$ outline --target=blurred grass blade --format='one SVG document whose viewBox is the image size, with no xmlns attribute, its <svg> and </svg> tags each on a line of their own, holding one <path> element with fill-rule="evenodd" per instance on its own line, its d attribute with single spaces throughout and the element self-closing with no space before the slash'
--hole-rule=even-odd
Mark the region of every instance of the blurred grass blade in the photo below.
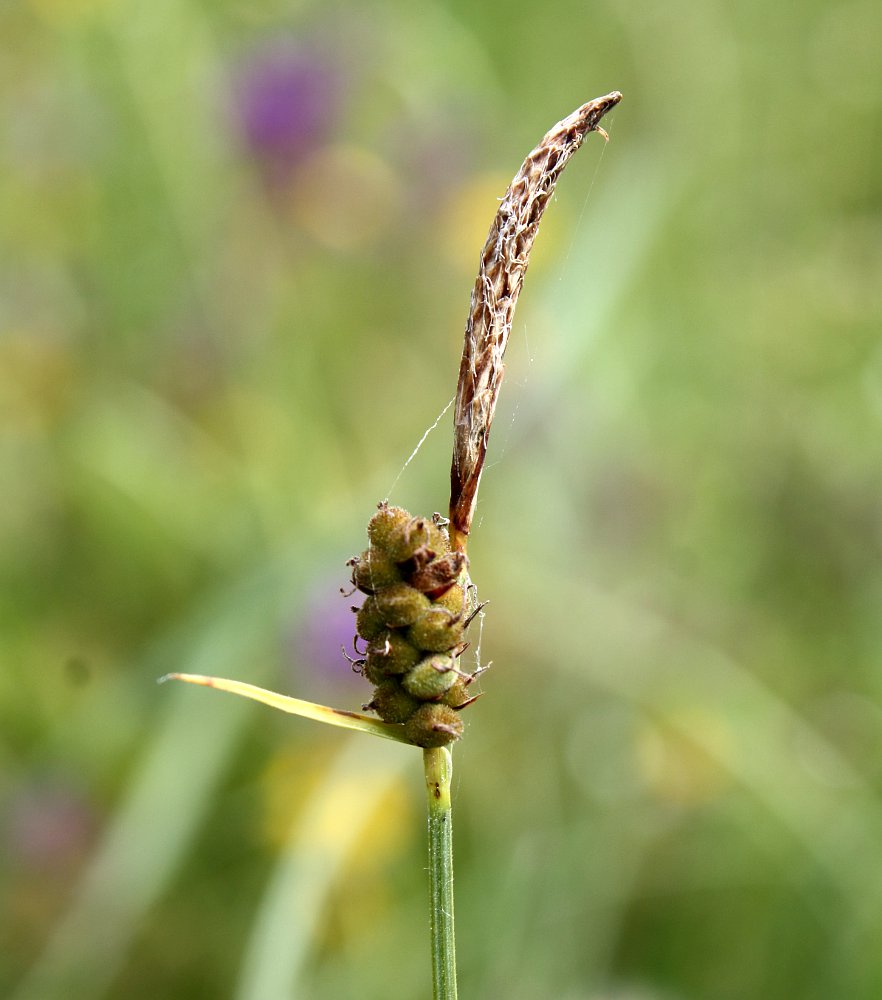
<svg viewBox="0 0 882 1000">
<path fill-rule="evenodd" d="M 404 735 L 402 726 L 383 722 L 370 717 L 325 706 L 287 696 L 244 682 L 211 676 L 179 673 L 172 673 L 160 678 L 160 682 L 178 680 L 227 692 L 262 703 L 285 712 L 339 727 L 363 732 L 404 743 L 410 743 Z"/>
<path fill-rule="evenodd" d="M 389 795 L 402 788 L 404 771 L 416 765 L 408 754 L 399 753 L 383 744 L 360 741 L 343 741 L 332 765 L 295 814 L 284 849 L 268 881 L 250 927 L 236 986 L 230 995 L 237 1000 L 265 1000 L 315 995 L 307 976 L 314 965 L 317 943 L 325 926 L 328 905 L 354 857 L 364 850 L 368 831 L 388 807 Z"/>
<path fill-rule="evenodd" d="M 201 828 L 219 784 L 250 720 L 245 704 L 228 700 L 211 708 L 194 707 L 190 698 L 168 699 L 137 764 L 131 768 L 122 796 L 77 886 L 71 890 L 70 907 L 53 928 L 43 952 L 12 994 L 16 1000 L 72 1000 L 75 996 L 96 1000 L 107 995 L 150 911 L 169 886 Z M 280 573 L 290 577 L 288 566 L 270 566 L 222 591 L 178 627 L 177 634 L 161 638 L 134 669 L 140 677 L 168 661 L 186 662 L 197 668 L 220 664 L 230 667 L 244 660 L 260 664 L 266 655 L 265 640 L 276 625 Z M 308 553 L 298 549 L 291 561 L 301 567 L 313 564 Z M 181 769 L 181 759 L 188 759 L 188 768 Z M 200 753 L 191 753 L 195 741 Z"/>
</svg>

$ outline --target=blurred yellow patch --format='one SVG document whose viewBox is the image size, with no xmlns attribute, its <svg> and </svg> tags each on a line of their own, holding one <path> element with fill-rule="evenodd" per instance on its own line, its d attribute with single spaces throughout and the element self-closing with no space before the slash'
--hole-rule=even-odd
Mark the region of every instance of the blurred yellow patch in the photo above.
<svg viewBox="0 0 882 1000">
<path fill-rule="evenodd" d="M 317 794 L 321 796 L 321 808 L 315 812 L 310 837 L 321 843 L 330 845 L 340 838 L 348 839 L 352 813 L 351 802 L 358 797 L 358 790 L 341 781 L 321 787 L 335 758 L 335 751 L 319 747 L 280 751 L 270 761 L 261 778 L 263 805 L 260 837 L 272 849 L 281 851 L 290 843 L 292 824 L 296 822 L 304 806 L 314 809 Z M 412 798 L 400 780 L 378 800 L 356 849 L 349 858 L 349 867 L 362 879 L 371 871 L 383 865 L 388 857 L 397 855 L 415 827 Z"/>
<path fill-rule="evenodd" d="M 399 212 L 398 180 L 389 165 L 368 150 L 348 145 L 336 145 L 321 149 L 304 163 L 293 182 L 289 196 L 289 206 L 293 219 L 319 242 L 334 250 L 354 250 L 368 244 L 386 229 Z"/>
<path fill-rule="evenodd" d="M 479 256 L 498 208 L 512 177 L 499 173 L 481 173 L 472 177 L 456 192 L 447 205 L 439 224 L 442 251 L 451 264 L 459 270 L 474 275 L 477 271 Z M 548 214 L 543 217 L 541 230 L 530 258 L 532 271 L 541 268 L 546 255 L 556 256 L 559 240 L 559 230 L 554 218 L 555 213 L 551 204 Z"/>
<path fill-rule="evenodd" d="M 282 850 L 288 841 L 292 824 L 313 790 L 323 777 L 328 761 L 327 755 L 321 746 L 281 750 L 271 757 L 260 778 L 262 809 L 260 824 L 260 835 L 263 842 L 273 850 Z"/>
<path fill-rule="evenodd" d="M 348 948 L 364 948 L 372 929 L 387 926 L 400 908 L 396 895 L 396 881 L 387 874 L 404 863 L 402 859 L 409 856 L 408 844 L 423 835 L 424 818 L 414 806 L 416 798 L 403 780 L 398 780 L 379 799 L 353 850 L 349 854 L 337 880 L 338 899 L 330 911 L 332 918 L 326 930 L 327 943 L 338 948 L 346 941 Z"/>
<path fill-rule="evenodd" d="M 726 757 L 732 741 L 728 727 L 722 718 L 703 709 L 692 708 L 679 710 L 660 724 L 649 724 L 638 734 L 635 747 L 638 764 L 648 787 L 658 798 L 682 805 L 697 805 L 714 799 L 728 787 L 730 780 L 727 772 L 718 761 Z"/>
<path fill-rule="evenodd" d="M 479 252 L 485 241 L 492 221 L 511 178 L 499 173 L 481 173 L 470 178 L 453 196 L 444 210 L 440 223 L 440 229 L 442 249 L 449 262 L 459 270 L 474 273 L 477 268 Z"/>
<path fill-rule="evenodd" d="M 67 22 L 109 6 L 117 0 L 30 0 L 31 7 L 44 19 L 52 23 Z"/>
<path fill-rule="evenodd" d="M 60 339 L 55 339 L 30 331 L 19 331 L 0 341 L 0 415 L 7 430 L 11 424 L 27 430 L 46 429 L 63 416 L 74 389 L 77 376 L 70 347 Z"/>
</svg>

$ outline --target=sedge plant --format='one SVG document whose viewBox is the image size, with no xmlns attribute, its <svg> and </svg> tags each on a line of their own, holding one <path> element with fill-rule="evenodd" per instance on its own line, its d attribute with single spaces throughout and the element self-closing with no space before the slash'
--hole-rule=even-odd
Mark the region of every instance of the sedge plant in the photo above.
<svg viewBox="0 0 882 1000">
<path fill-rule="evenodd" d="M 494 413 L 504 373 L 503 360 L 518 299 L 541 218 L 563 168 L 590 132 L 609 138 L 599 122 L 622 98 L 616 91 L 588 102 L 554 126 L 528 155 L 502 199 L 481 254 L 477 278 L 472 291 L 455 398 L 454 435 L 449 516 L 420 517 L 382 501 L 368 523 L 368 548 L 349 563 L 353 588 L 366 595 L 354 622 L 363 646 L 352 663 L 373 687 L 371 698 L 363 707 L 370 715 L 323 706 L 256 687 L 243 681 L 177 672 L 162 678 L 215 688 L 269 705 L 282 711 L 419 748 L 423 755 L 428 807 L 431 952 L 435 1000 L 455 1000 L 457 995 L 454 922 L 451 792 L 452 758 L 450 747 L 463 733 L 461 713 L 477 699 L 469 690 L 479 671 L 465 672 L 459 659 L 467 646 L 466 631 L 478 608 L 471 579 L 467 549 Z"/>
</svg>

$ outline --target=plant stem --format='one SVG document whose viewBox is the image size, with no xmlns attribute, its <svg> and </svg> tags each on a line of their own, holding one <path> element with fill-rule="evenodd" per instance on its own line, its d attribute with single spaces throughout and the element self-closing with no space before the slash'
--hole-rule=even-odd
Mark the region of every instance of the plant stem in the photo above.
<svg viewBox="0 0 882 1000">
<path fill-rule="evenodd" d="M 424 749 L 424 764 L 428 804 L 428 827 L 433 989 L 434 1000 L 456 1000 L 457 994 L 454 924 L 452 829 L 451 796 L 452 757 L 447 747 Z"/>
</svg>

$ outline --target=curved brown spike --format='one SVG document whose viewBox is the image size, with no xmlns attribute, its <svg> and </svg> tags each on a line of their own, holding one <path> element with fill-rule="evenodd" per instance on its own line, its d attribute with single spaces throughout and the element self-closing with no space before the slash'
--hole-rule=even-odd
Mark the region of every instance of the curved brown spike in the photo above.
<svg viewBox="0 0 882 1000">
<path fill-rule="evenodd" d="M 451 468 L 450 539 L 453 550 L 465 551 L 477 500 L 477 494 L 498 394 L 504 373 L 503 359 L 512 325 L 514 312 L 541 217 L 564 167 L 589 133 L 597 130 L 602 117 L 620 102 L 622 94 L 614 92 L 589 102 L 555 125 L 527 157 L 503 198 L 482 251 L 477 278 L 472 292 L 456 395 L 453 456 Z"/>
<path fill-rule="evenodd" d="M 476 616 L 489 604 L 489 601 L 483 601 L 476 606 L 472 612 L 468 615 L 463 624 L 463 629 L 467 629 Z"/>
<path fill-rule="evenodd" d="M 460 705 L 456 709 L 457 711 L 461 711 L 466 708 L 475 703 L 479 699 L 483 696 L 484 692 L 480 692 L 475 695 Z"/>
</svg>

